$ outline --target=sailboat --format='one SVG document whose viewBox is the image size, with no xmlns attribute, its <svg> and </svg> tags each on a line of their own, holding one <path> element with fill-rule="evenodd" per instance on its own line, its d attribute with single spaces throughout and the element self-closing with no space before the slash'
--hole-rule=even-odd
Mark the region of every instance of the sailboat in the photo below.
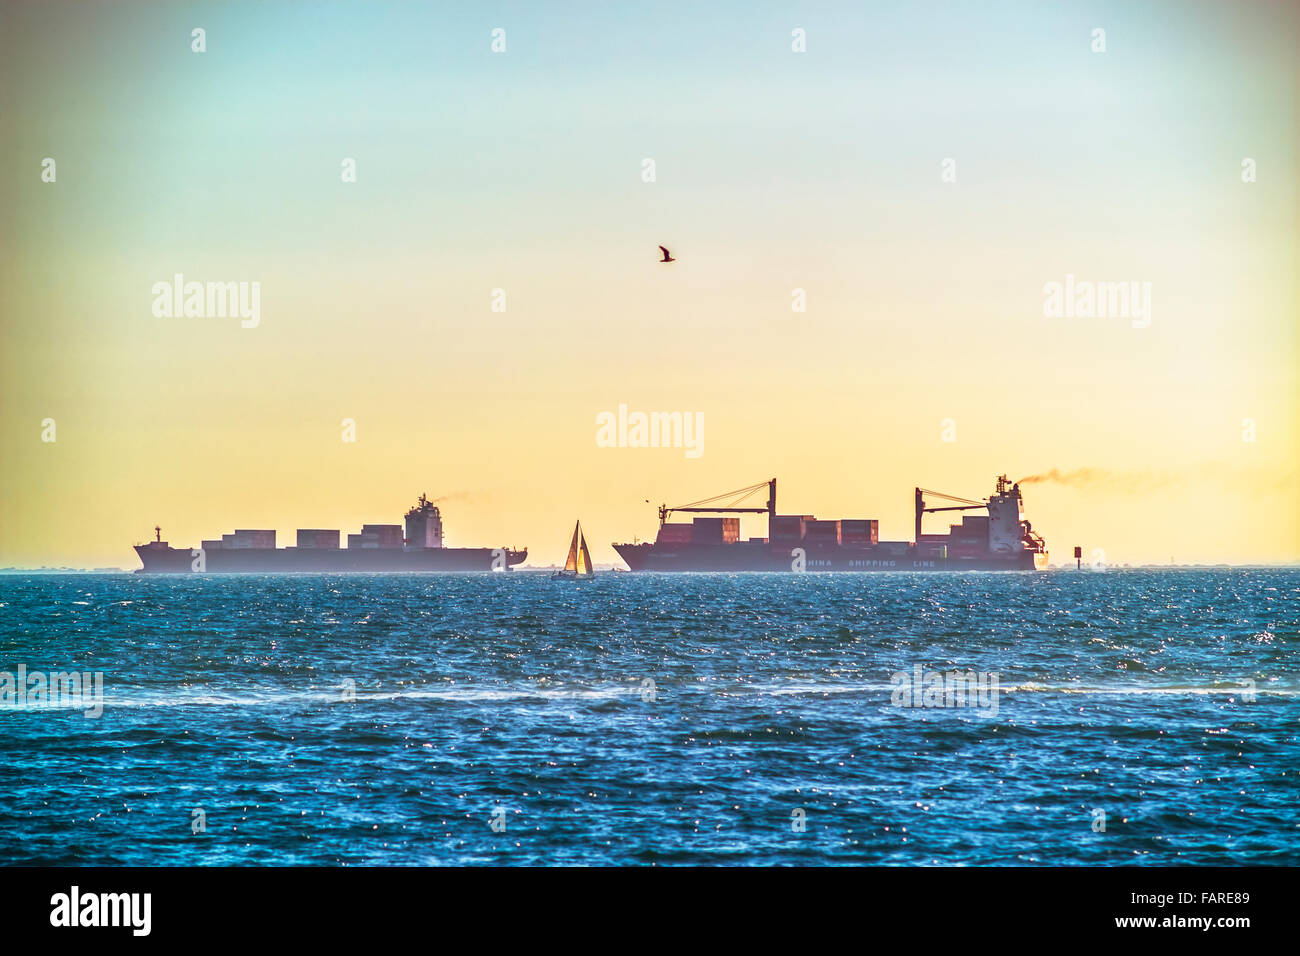
<svg viewBox="0 0 1300 956">
<path fill-rule="evenodd" d="M 556 572 L 552 575 L 552 579 L 589 579 L 594 577 L 594 568 L 585 538 L 581 531 L 580 520 L 576 524 L 564 569 Z"/>
</svg>

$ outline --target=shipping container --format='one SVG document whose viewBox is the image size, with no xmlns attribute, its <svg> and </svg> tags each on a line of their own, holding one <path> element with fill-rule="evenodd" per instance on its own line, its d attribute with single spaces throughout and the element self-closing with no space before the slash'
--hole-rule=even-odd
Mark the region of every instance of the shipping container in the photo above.
<svg viewBox="0 0 1300 956">
<path fill-rule="evenodd" d="M 656 542 L 667 544 L 690 544 L 693 539 L 693 525 L 685 523 L 665 523 L 660 526 Z"/>
<path fill-rule="evenodd" d="M 878 529 L 879 523 L 877 519 L 841 519 L 841 539 L 844 543 L 861 544 L 876 544 L 878 540 Z"/>
<path fill-rule="evenodd" d="M 841 529 L 839 520 L 808 520 L 805 524 L 805 538 L 810 542 L 826 544 L 839 544 L 841 540 Z"/>
<path fill-rule="evenodd" d="M 229 537 L 229 547 L 240 549 L 275 549 L 276 532 L 272 530 L 250 529 L 237 529 L 232 536 L 223 536 L 223 545 Z"/>
<path fill-rule="evenodd" d="M 735 517 L 695 517 L 692 522 L 693 532 L 693 541 L 697 543 L 735 543 L 739 541 L 740 527 L 740 519 Z"/>
<path fill-rule="evenodd" d="M 363 524 L 361 534 L 361 547 L 390 548 L 402 548 L 404 543 L 404 530 L 402 525 Z"/>
<path fill-rule="evenodd" d="M 693 533 L 693 540 L 697 543 L 734 543 L 739 541 L 740 523 L 739 518 L 729 517 L 708 518 L 698 517 L 692 521 Z"/>
<path fill-rule="evenodd" d="M 300 549 L 338 549 L 340 536 L 339 530 L 314 529 L 298 529 L 296 533 L 296 546 Z"/>
<path fill-rule="evenodd" d="M 775 515 L 769 521 L 769 537 L 775 540 L 790 541 L 803 539 L 805 531 L 805 523 L 811 516 L 787 515 Z"/>
</svg>

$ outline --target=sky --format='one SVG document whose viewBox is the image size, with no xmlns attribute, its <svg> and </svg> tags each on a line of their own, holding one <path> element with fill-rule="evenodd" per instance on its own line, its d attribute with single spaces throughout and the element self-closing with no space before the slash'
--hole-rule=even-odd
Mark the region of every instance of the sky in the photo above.
<svg viewBox="0 0 1300 956">
<path fill-rule="evenodd" d="M 0 19 L 0 566 L 138 567 L 129 545 L 151 538 L 155 523 L 179 547 L 238 528 L 341 528 L 396 522 L 422 492 L 441 501 L 449 546 L 528 546 L 533 564 L 563 561 L 574 519 L 581 518 L 597 563 L 617 560 L 610 543 L 654 536 L 656 510 L 778 477 L 782 512 L 879 519 L 881 538 L 910 539 L 913 486 L 984 498 L 998 475 L 1080 474 L 1024 486 L 1026 514 L 1060 563 L 1078 546 L 1110 563 L 1288 563 L 1300 560 L 1300 339 L 1297 63 L 1300 7 L 1249 0 L 1239 3 L 191 3 L 3 3 Z M 620 407 L 703 416 L 700 449 L 600 446 L 595 421 Z M 259 318 L 155 316 L 156 282 L 258 282 Z M 1047 316 L 1045 286 L 1070 281 L 1150 283 L 1149 316 Z M 760 517 L 742 520 L 745 536 L 766 533 Z"/>
</svg>

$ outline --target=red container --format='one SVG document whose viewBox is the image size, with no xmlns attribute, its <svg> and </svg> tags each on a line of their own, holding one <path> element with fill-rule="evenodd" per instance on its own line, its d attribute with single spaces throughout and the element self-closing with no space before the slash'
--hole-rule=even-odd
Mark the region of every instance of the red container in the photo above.
<svg viewBox="0 0 1300 956">
<path fill-rule="evenodd" d="M 693 540 L 693 525 L 684 523 L 672 524 L 666 523 L 660 526 L 656 542 L 664 544 L 690 544 Z"/>
</svg>

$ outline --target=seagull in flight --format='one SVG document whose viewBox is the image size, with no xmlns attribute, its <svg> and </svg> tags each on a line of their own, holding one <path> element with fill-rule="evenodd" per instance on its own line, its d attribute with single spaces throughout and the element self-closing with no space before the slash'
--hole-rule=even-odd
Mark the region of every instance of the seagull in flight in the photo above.
<svg viewBox="0 0 1300 956">
<path fill-rule="evenodd" d="M 670 254 L 668 249 L 661 245 L 658 248 L 662 251 L 663 257 L 659 262 L 666 263 L 676 261 Z"/>
</svg>

